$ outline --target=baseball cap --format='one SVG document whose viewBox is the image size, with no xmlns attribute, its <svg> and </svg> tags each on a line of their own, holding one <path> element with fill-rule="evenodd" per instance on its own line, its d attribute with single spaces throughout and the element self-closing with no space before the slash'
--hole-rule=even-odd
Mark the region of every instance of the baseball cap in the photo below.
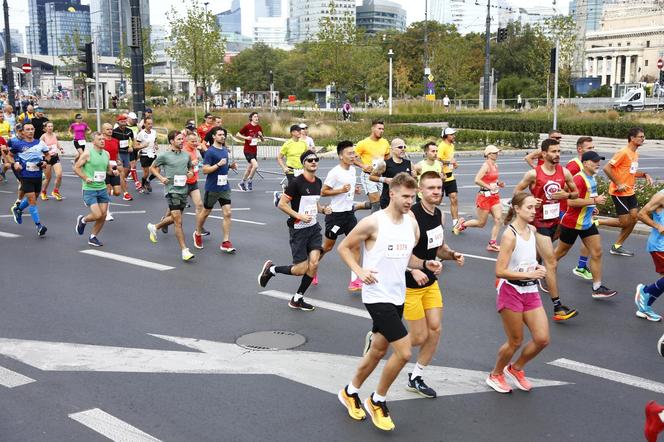
<svg viewBox="0 0 664 442">
<path fill-rule="evenodd" d="M 147 108 L 143 111 L 146 112 L 153 113 L 153 110 L 151 108 Z"/>
<path fill-rule="evenodd" d="M 300 131 L 302 129 L 300 125 L 296 124 L 290 127 L 290 132 L 296 131 Z"/>
<path fill-rule="evenodd" d="M 442 132 L 442 136 L 451 135 L 455 134 L 457 131 L 456 129 L 448 127 L 449 128 L 445 128 Z"/>
<path fill-rule="evenodd" d="M 598 162 L 601 160 L 605 160 L 605 156 L 601 156 L 596 152 L 592 150 L 584 153 L 583 152 L 582 158 L 582 162 L 589 161 Z"/>
<path fill-rule="evenodd" d="M 304 163 L 306 159 L 310 157 L 317 158 L 318 158 L 317 154 L 313 151 L 312 150 L 308 150 L 304 152 L 303 152 L 300 157 L 300 162 L 303 163 Z"/>
<path fill-rule="evenodd" d="M 213 116 L 211 113 L 207 113 L 204 115 L 204 119 L 206 119 Z"/>
<path fill-rule="evenodd" d="M 485 148 L 484 152 L 484 156 L 486 156 L 489 154 L 493 153 L 497 153 L 501 151 L 502 150 L 498 148 L 494 145 L 489 145 Z"/>
<path fill-rule="evenodd" d="M 185 126 L 185 129 L 187 129 L 191 131 L 194 131 L 196 128 L 195 124 L 191 123 L 187 123 Z"/>
<path fill-rule="evenodd" d="M 44 109 L 40 107 L 37 107 L 35 110 L 35 112 L 38 112 L 43 113 L 44 111 Z"/>
<path fill-rule="evenodd" d="M 128 118 L 135 120 L 137 119 L 137 115 L 133 112 L 129 112 L 127 116 L 128 116 Z"/>
<path fill-rule="evenodd" d="M 404 140 L 400 138 L 394 138 L 391 142 L 391 148 L 395 148 L 403 146 L 406 144 Z"/>
<path fill-rule="evenodd" d="M 306 123 L 301 123 L 298 125 L 300 129 L 307 129 L 308 127 Z"/>
<path fill-rule="evenodd" d="M 127 114 L 122 113 L 117 116 L 117 121 L 126 121 L 128 117 Z"/>
</svg>

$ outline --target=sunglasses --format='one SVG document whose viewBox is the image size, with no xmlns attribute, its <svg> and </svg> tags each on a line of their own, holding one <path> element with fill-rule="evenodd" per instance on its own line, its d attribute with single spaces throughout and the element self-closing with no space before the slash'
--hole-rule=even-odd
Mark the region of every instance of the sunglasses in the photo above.
<svg viewBox="0 0 664 442">
<path fill-rule="evenodd" d="M 551 137 L 552 139 L 556 140 L 560 140 L 563 138 L 561 137 Z"/>
<path fill-rule="evenodd" d="M 305 159 L 305 162 L 311 163 L 313 162 L 317 163 L 321 160 L 318 158 L 309 158 Z"/>
<path fill-rule="evenodd" d="M 400 146 L 396 146 L 397 149 L 404 149 L 407 147 L 403 145 Z"/>
</svg>

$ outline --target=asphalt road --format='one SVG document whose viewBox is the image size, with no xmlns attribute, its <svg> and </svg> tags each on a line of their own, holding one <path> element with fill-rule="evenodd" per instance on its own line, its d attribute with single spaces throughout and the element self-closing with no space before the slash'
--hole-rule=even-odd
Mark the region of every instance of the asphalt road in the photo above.
<svg viewBox="0 0 664 442">
<path fill-rule="evenodd" d="M 278 188 L 279 177 L 270 175 L 256 181 L 254 193 L 234 192 L 232 240 L 239 251 L 233 257 L 218 251 L 220 219 L 210 219 L 206 227 L 213 232 L 192 263 L 182 263 L 174 234 L 160 235 L 158 245 L 149 242 L 145 223 L 158 221 L 166 207 L 159 184 L 152 195 L 135 195 L 135 201 L 112 206 L 116 221 L 107 224 L 99 238 L 106 244 L 99 251 L 120 255 L 119 261 L 81 253 L 92 249 L 74 231 L 75 216 L 84 212 L 79 181 L 66 160 L 62 202 L 39 202 L 42 217 L 49 230 L 45 238 L 38 239 L 28 215 L 19 227 L 6 215 L 15 198 L 13 181 L 0 187 L 0 243 L 4 279 L 0 317 L 0 410 L 0 441 L 79 441 L 122 440 L 204 441 L 267 440 L 378 440 L 513 441 L 573 440 L 588 441 L 642 441 L 643 407 L 648 400 L 664 401 L 662 359 L 654 350 L 663 326 L 636 318 L 633 297 L 636 283 L 653 281 L 657 277 L 645 248 L 645 236 L 633 235 L 625 245 L 638 253 L 630 259 L 607 254 L 616 232 L 603 230 L 605 283 L 620 295 L 603 302 L 590 299 L 591 284 L 570 274 L 578 253 L 576 247 L 558 267 L 562 301 L 579 309 L 579 317 L 562 324 L 551 323 L 551 345 L 526 368 L 529 377 L 562 383 L 501 396 L 482 384 L 493 364 L 497 348 L 504 341 L 500 317 L 495 313 L 494 255 L 485 250 L 489 229 L 470 229 L 459 236 L 445 235 L 450 246 L 469 255 L 463 269 L 447 263 L 441 281 L 445 305 L 442 341 L 425 379 L 436 387 L 440 396 L 434 400 L 404 400 L 413 396 L 404 391 L 405 371 L 387 396 L 397 430 L 385 435 L 368 422 L 352 422 L 329 389 L 339 389 L 351 379 L 353 358 L 359 356 L 370 321 L 363 317 L 360 297 L 346 293 L 348 271 L 334 252 L 324 258 L 319 286 L 310 288 L 308 298 L 332 303 L 311 313 L 290 310 L 283 299 L 262 295 L 255 278 L 265 258 L 286 264 L 291 260 L 284 215 L 271 205 L 271 191 Z M 232 343 L 247 332 L 281 330 L 303 334 L 307 343 L 291 351 L 263 352 L 240 351 Z M 472 180 L 482 158 L 464 158 L 458 171 L 462 212 L 472 212 L 475 193 Z M 520 157 L 500 157 L 501 178 L 507 183 L 506 197 L 526 169 Z M 267 287 L 286 296 L 296 290 L 298 279 L 278 276 Z M 658 157 L 642 155 L 640 164 L 655 176 L 664 176 L 664 164 Z M 161 271 L 128 263 L 130 257 L 173 268 Z M 185 215 L 185 229 L 191 250 L 194 216 Z M 324 159 L 320 176 L 337 163 Z M 544 305 L 550 315 L 548 296 L 543 294 Z"/>
</svg>

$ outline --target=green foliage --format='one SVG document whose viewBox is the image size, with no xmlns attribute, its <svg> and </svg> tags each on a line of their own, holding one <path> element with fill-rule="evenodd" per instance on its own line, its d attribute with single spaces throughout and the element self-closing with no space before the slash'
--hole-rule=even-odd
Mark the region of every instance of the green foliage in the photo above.
<svg viewBox="0 0 664 442">
<path fill-rule="evenodd" d="M 223 71 L 217 80 L 223 90 L 233 90 L 237 87 L 241 87 L 245 91 L 265 91 L 269 90 L 269 71 L 273 71 L 275 86 L 275 90 L 280 90 L 285 84 L 285 77 L 288 73 L 281 64 L 287 57 L 286 51 L 272 48 L 261 42 L 255 44 L 250 48 L 243 51 L 233 58 L 232 62 L 224 65 Z"/>
<path fill-rule="evenodd" d="M 664 188 L 664 183 L 650 185 L 644 180 L 639 180 L 634 188 L 636 197 L 637 197 L 638 207 L 643 207 L 652 197 L 656 193 Z M 597 182 L 597 190 L 599 195 L 603 194 L 607 196 L 607 200 L 605 204 L 597 206 L 600 214 L 604 216 L 616 217 L 615 207 L 612 200 L 609 196 L 608 190 L 610 182 L 608 179 L 599 176 L 596 178 Z"/>
<path fill-rule="evenodd" d="M 151 30 L 151 26 L 145 26 L 142 28 L 141 39 L 141 45 L 143 52 L 143 62 L 144 66 L 147 70 L 154 65 L 156 60 L 150 38 Z M 125 75 L 129 77 L 131 76 L 131 49 L 125 42 L 126 35 L 123 32 L 120 39 L 119 54 L 114 65 L 123 70 Z"/>
<path fill-rule="evenodd" d="M 602 86 L 598 88 L 593 90 L 589 93 L 584 96 L 589 98 L 593 97 L 611 97 L 612 95 L 612 89 L 610 86 L 606 85 L 602 85 Z"/>
<path fill-rule="evenodd" d="M 521 77 L 514 74 L 501 79 L 498 83 L 498 99 L 515 99 L 520 93 L 522 97 L 536 97 L 542 95 L 543 85 L 532 78 L 528 77 Z M 516 107 L 516 102 L 514 102 L 514 107 Z"/>
</svg>

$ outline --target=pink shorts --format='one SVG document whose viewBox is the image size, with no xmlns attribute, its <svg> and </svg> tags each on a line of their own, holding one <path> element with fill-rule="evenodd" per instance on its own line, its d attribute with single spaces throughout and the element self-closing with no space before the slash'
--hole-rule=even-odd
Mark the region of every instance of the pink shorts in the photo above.
<svg viewBox="0 0 664 442">
<path fill-rule="evenodd" d="M 506 308 L 514 312 L 524 312 L 536 309 L 542 306 L 540 295 L 537 291 L 529 293 L 520 293 L 511 285 L 506 282 L 503 282 L 498 290 L 496 301 L 496 307 L 498 312 L 500 312 Z"/>
</svg>

